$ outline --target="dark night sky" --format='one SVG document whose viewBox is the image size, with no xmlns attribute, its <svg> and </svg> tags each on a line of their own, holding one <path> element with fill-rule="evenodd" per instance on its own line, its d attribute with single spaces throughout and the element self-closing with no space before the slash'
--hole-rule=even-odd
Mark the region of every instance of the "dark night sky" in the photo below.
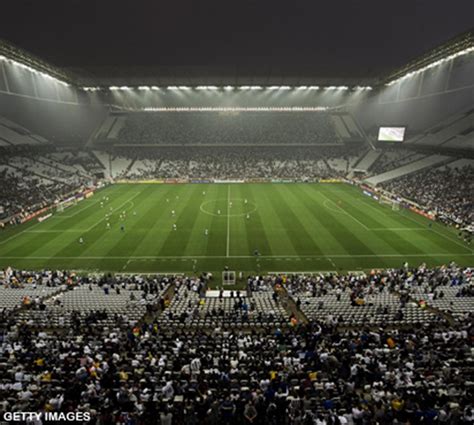
<svg viewBox="0 0 474 425">
<path fill-rule="evenodd" d="M 357 74 L 399 66 L 416 56 L 474 26 L 474 0 L 305 0 L 191 0 L 115 0 L 59 0 L 11 0 L 2 4 L 0 22 L 0 37 L 59 65 L 68 66 L 139 65 L 228 67 L 238 65 L 283 67 L 320 67 L 329 70 L 344 70 Z"/>
</svg>

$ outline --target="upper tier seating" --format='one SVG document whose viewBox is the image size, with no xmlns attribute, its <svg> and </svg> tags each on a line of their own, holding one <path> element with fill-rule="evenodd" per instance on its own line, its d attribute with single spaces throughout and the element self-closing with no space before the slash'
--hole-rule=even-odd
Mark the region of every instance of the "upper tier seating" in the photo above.
<svg viewBox="0 0 474 425">
<path fill-rule="evenodd" d="M 130 113 L 118 137 L 120 144 L 173 145 L 229 145 L 250 144 L 254 145 L 297 144 L 333 144 L 340 143 L 335 131 L 330 115 L 324 112 L 244 112 L 236 113 L 198 112 L 174 113 L 169 112 L 153 113 Z"/>
</svg>

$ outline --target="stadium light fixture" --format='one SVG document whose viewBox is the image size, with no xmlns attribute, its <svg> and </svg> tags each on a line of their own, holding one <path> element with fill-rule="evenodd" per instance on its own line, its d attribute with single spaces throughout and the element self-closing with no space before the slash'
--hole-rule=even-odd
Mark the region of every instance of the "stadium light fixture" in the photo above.
<svg viewBox="0 0 474 425">
<path fill-rule="evenodd" d="M 309 86 L 308 89 L 311 90 L 319 90 L 319 86 Z"/>
<path fill-rule="evenodd" d="M 245 86 L 239 86 L 239 89 L 242 90 L 249 90 L 250 88 L 251 87 L 247 85 Z"/>
<path fill-rule="evenodd" d="M 250 90 L 261 90 L 262 88 L 262 86 L 256 85 L 252 86 L 250 86 Z"/>
<path fill-rule="evenodd" d="M 228 91 L 235 89 L 234 88 L 234 87 L 229 85 L 228 85 L 223 88 Z"/>
<path fill-rule="evenodd" d="M 308 86 L 300 86 L 296 87 L 296 90 L 304 90 L 308 89 Z"/>
<path fill-rule="evenodd" d="M 410 77 L 421 73 L 427 70 L 435 67 L 454 59 L 460 56 L 466 55 L 474 52 L 474 45 L 452 54 L 445 57 L 432 62 L 420 68 L 413 71 L 408 72 L 405 74 L 397 78 L 386 83 L 386 86 L 390 86 L 405 79 Z"/>
<path fill-rule="evenodd" d="M 178 87 L 176 86 L 168 86 L 167 89 L 170 90 L 178 90 Z"/>
<path fill-rule="evenodd" d="M 218 88 L 219 87 L 215 86 L 209 85 L 211 86 L 197 86 L 196 89 L 199 90 L 217 90 Z"/>
<path fill-rule="evenodd" d="M 109 90 L 114 91 L 120 90 L 120 87 L 116 86 L 111 86 L 110 85 Z"/>
<path fill-rule="evenodd" d="M 57 83 L 64 86 L 69 86 L 69 83 L 68 83 L 53 76 L 45 72 L 41 71 L 38 70 L 30 66 L 10 58 L 4 57 L 6 56 L 1 55 L 0 60 L 8 62 L 14 65 L 30 72 L 41 76 Z"/>
<path fill-rule="evenodd" d="M 151 90 L 158 91 L 156 90 L 160 90 L 161 89 L 157 86 L 151 86 Z"/>
<path fill-rule="evenodd" d="M 190 90 L 190 87 L 188 86 L 178 86 L 178 89 L 181 90 Z"/>
<path fill-rule="evenodd" d="M 211 111 L 216 112 L 246 112 L 250 111 L 255 112 L 267 111 L 284 112 L 290 112 L 311 111 L 316 112 L 329 110 L 329 107 L 145 107 L 143 108 L 139 108 L 140 111 L 153 112 L 207 112 Z"/>
<path fill-rule="evenodd" d="M 139 86 L 138 89 L 141 90 L 145 90 L 143 91 L 150 90 L 150 87 L 148 86 Z"/>
<path fill-rule="evenodd" d="M 267 87 L 268 89 L 273 90 L 290 90 L 291 88 L 290 86 L 284 85 L 282 86 L 271 86 Z"/>
</svg>

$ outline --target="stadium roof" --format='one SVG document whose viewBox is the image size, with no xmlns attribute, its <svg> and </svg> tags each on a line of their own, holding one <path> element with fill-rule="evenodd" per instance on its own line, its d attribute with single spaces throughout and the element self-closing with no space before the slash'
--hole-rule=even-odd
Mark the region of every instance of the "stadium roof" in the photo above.
<svg viewBox="0 0 474 425">
<path fill-rule="evenodd" d="M 276 68 L 269 66 L 258 67 L 245 65 L 233 67 L 175 66 L 171 67 L 157 66 L 145 66 L 123 67 L 115 66 L 88 68 L 72 68 L 56 66 L 4 40 L 0 40 L 0 59 L 12 61 L 16 64 L 66 84 L 71 84 L 81 87 L 108 89 L 112 87 L 118 88 L 159 87 L 181 86 L 190 87 L 223 87 L 227 86 L 240 87 L 302 87 L 313 86 L 326 87 L 330 86 L 339 87 L 372 87 L 383 84 L 390 84 L 412 74 L 432 67 L 445 61 L 474 51 L 474 28 L 430 50 L 400 67 L 377 75 L 367 75 L 363 77 L 351 76 L 344 76 L 344 72 L 324 73 L 324 66 L 307 66 L 296 71 L 291 65 Z"/>
</svg>

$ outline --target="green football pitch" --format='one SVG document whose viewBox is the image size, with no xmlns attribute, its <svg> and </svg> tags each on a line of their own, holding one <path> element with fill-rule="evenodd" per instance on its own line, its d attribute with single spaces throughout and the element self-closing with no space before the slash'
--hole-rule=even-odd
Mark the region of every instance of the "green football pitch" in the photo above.
<svg viewBox="0 0 474 425">
<path fill-rule="evenodd" d="M 400 266 L 405 261 L 414 266 L 426 261 L 427 265 L 439 265 L 454 261 L 461 265 L 474 266 L 473 250 L 460 239 L 454 230 L 428 220 L 407 210 L 393 211 L 390 206 L 382 205 L 362 194 L 359 188 L 342 183 L 322 184 L 193 184 L 171 185 L 159 184 L 116 184 L 101 190 L 87 200 L 54 215 L 41 223 L 35 221 L 0 232 L 0 266 L 31 269 L 50 268 L 63 268 L 88 271 L 194 273 L 209 271 L 219 276 L 225 267 L 237 272 L 284 272 L 351 271 Z"/>
</svg>

